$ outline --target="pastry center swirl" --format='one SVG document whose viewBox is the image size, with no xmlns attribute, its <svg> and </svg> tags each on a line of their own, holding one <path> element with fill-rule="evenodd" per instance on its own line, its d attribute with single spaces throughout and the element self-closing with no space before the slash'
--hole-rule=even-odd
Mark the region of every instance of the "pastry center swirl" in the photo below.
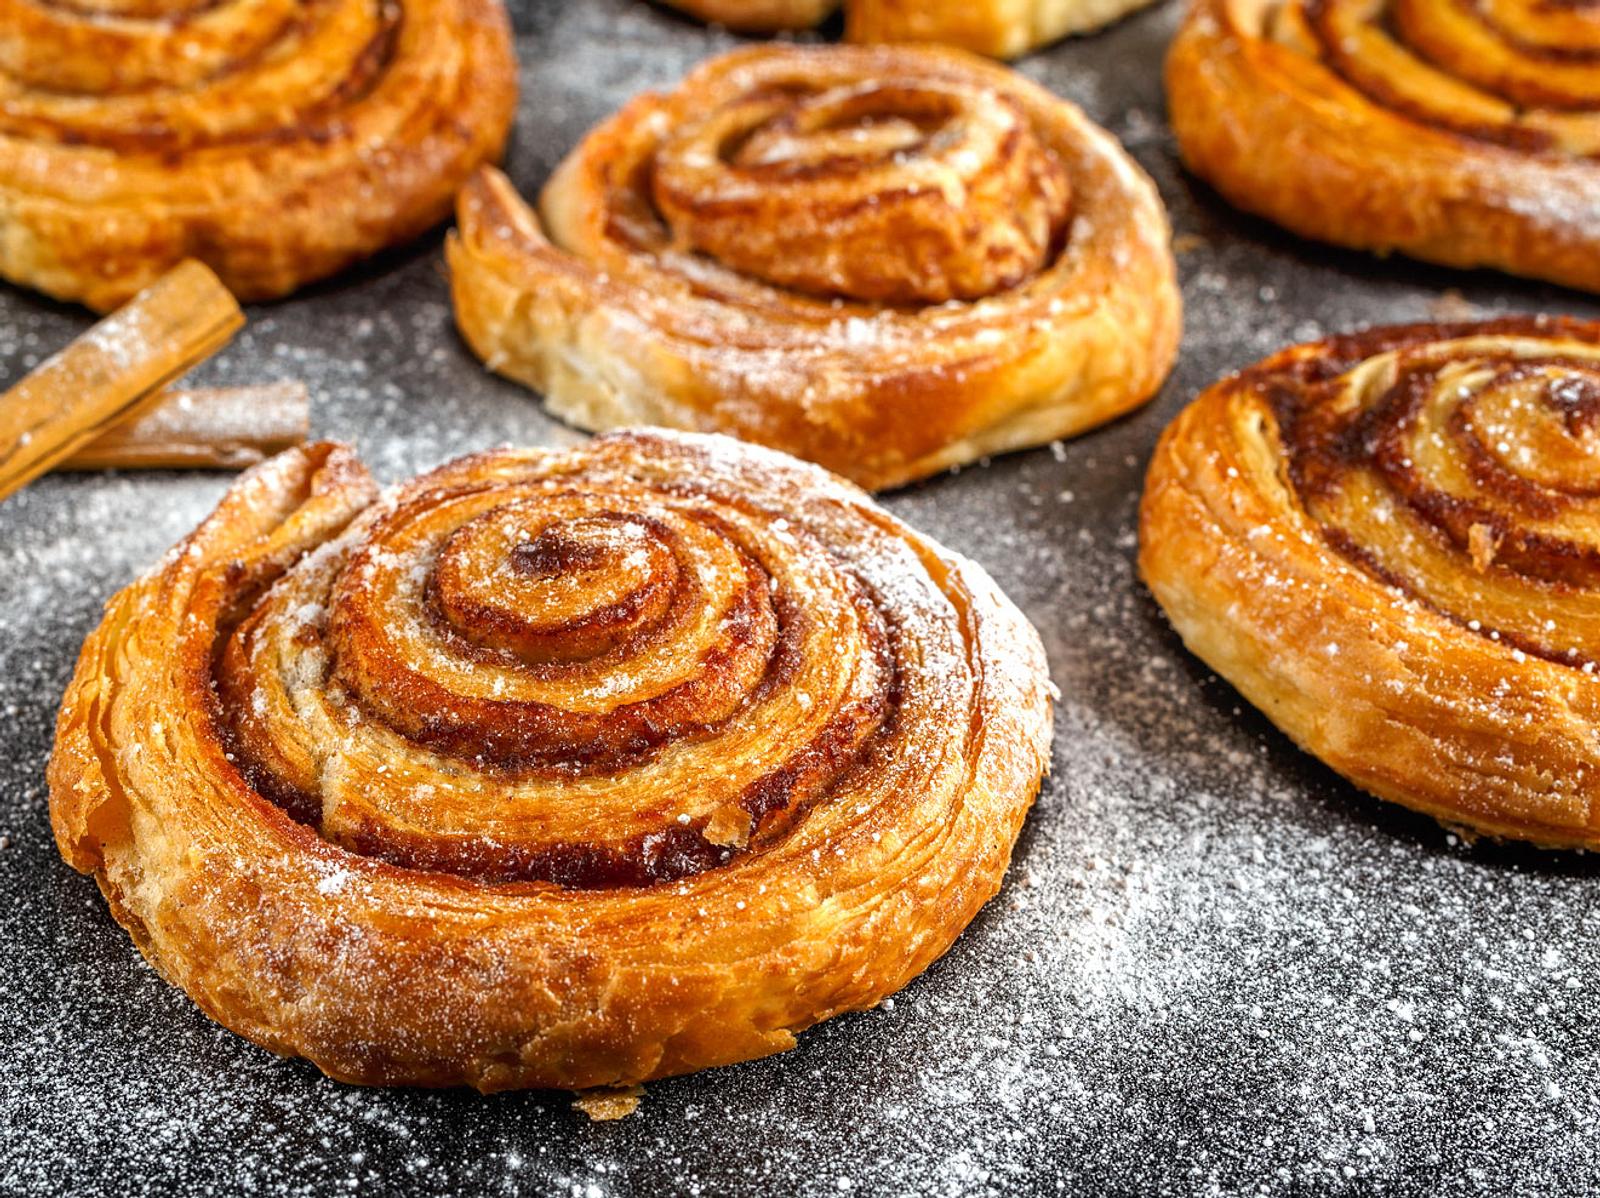
<svg viewBox="0 0 1600 1198">
<path fill-rule="evenodd" d="M 572 886 L 640 885 L 695 874 L 775 841 L 858 765 L 892 715 L 895 669 L 892 632 L 867 586 L 803 528 L 736 504 L 662 490 L 624 494 L 554 482 L 427 489 L 376 511 L 276 582 L 229 635 L 217 659 L 217 689 L 228 743 L 256 788 L 345 847 L 408 867 L 449 870 L 492 881 L 545 880 Z"/>
<path fill-rule="evenodd" d="M 909 305 L 981 299 L 1017 286 L 1046 268 L 1058 251 L 1071 199 L 1068 175 L 1017 104 L 994 90 L 951 80 L 893 82 L 843 78 L 803 84 L 771 80 L 688 120 L 667 135 L 653 161 L 650 194 L 672 244 L 713 258 L 748 277 L 813 295 Z"/>
<path fill-rule="evenodd" d="M 1600 655 L 1600 488 L 1600 356 L 1589 346 L 1526 339 L 1471 337 L 1373 356 L 1334 378 L 1277 390 L 1275 397 L 1294 481 L 1307 511 L 1346 557 L 1478 633 L 1531 654 L 1593 671 Z"/>
<path fill-rule="evenodd" d="M 452 535 L 440 553 L 434 575 L 434 599 L 452 631 L 473 644 L 511 654 L 528 663 L 587 660 L 659 626 L 677 595 L 680 575 L 669 529 L 611 513 L 562 521 L 545 519 L 517 504 L 478 517 Z"/>
</svg>

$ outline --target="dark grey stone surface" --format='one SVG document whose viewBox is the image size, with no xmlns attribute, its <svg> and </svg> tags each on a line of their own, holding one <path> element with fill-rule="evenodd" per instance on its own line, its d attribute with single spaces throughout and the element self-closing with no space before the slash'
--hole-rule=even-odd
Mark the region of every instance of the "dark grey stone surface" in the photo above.
<svg viewBox="0 0 1600 1198">
<path fill-rule="evenodd" d="M 653 1086 L 638 1116 L 592 1126 L 559 1095 L 355 1090 L 265 1053 L 215 1026 L 145 967 L 92 886 L 59 861 L 48 828 L 43 775 L 58 697 L 102 601 L 197 522 L 228 483 L 221 475 L 50 477 L 0 508 L 0 1055 L 0 1190 L 142 1193 L 522 1192 L 584 1194 L 730 1193 L 1576 1193 L 1590 1188 L 1599 1169 L 1600 1062 L 1592 1020 L 1600 978 L 1600 878 L 1588 858 L 1459 843 L 1431 824 L 1365 798 L 1301 754 L 1184 653 L 1132 575 L 1135 509 L 1144 464 L 1161 426 L 1207 381 L 1294 340 L 1371 322 L 1517 310 L 1596 314 L 1588 298 L 1488 275 L 1463 275 L 1308 246 L 1232 212 L 1180 170 L 1162 114 L 1159 61 L 1178 15 L 1171 1 L 1102 35 L 1061 45 L 1021 64 L 1119 134 L 1156 178 L 1175 218 L 1188 311 L 1182 361 L 1160 398 L 1143 412 L 1059 449 L 1023 453 L 888 497 L 891 509 L 985 564 L 1041 628 L 1061 691 L 1053 774 L 1019 846 L 1010 885 L 947 957 L 884 1009 L 822 1025 L 782 1057 Z M 316 393 L 316 432 L 352 440 L 388 480 L 490 443 L 574 441 L 526 393 L 483 372 L 454 335 L 436 236 L 287 302 L 252 310 L 249 330 L 200 374 L 213 382 L 304 378 Z M 509 170 L 529 192 L 588 126 L 641 87 L 662 85 L 731 40 L 633 0 L 545 0 L 519 13 L 523 100 Z M 84 313 L 0 289 L 0 380 L 9 381 L 88 323 Z"/>
</svg>

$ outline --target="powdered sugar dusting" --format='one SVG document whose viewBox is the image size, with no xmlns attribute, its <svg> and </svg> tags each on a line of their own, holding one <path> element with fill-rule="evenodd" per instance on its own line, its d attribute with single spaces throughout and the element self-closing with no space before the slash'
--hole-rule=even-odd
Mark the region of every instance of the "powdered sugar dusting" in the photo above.
<svg viewBox="0 0 1600 1198">
<path fill-rule="evenodd" d="M 17 1083 L 0 1089 L 0 1190 L 232 1191 L 283 1195 L 348 1192 L 961 1194 L 1252 1193 L 1552 1194 L 1582 1190 L 1600 1168 L 1600 1056 L 1592 1029 L 1600 968 L 1600 878 L 1587 858 L 1462 845 L 1431 824 L 1359 796 L 1305 758 L 1183 652 L 1133 578 L 1134 508 L 1144 462 L 1161 427 L 1202 384 L 1296 338 L 1371 321 L 1434 318 L 1447 287 L 1452 311 L 1597 311 L 1571 293 L 1308 248 L 1228 210 L 1180 172 L 1160 115 L 1158 63 L 1177 4 L 1028 60 L 1029 73 L 1084 102 L 1156 175 L 1179 230 L 1189 329 L 1178 375 L 1151 409 L 1074 443 L 1007 458 L 888 498 L 895 514 L 983 564 L 1041 628 L 1060 690 L 1053 773 L 1023 835 L 1007 887 L 945 960 L 880 1009 L 813 1028 L 791 1054 L 650 1088 L 637 1114 L 594 1126 L 563 1096 L 357 1091 L 252 1047 L 214 1025 L 144 966 L 93 885 L 61 865 L 48 832 L 42 776 L 58 696 L 102 601 L 192 528 L 225 487 L 224 475 L 47 478 L 0 507 L 0 883 L 9 981 L 0 990 L 0 1051 Z M 252 311 L 252 324 L 197 381 L 234 384 L 300 377 L 312 387 L 315 431 L 350 438 L 385 480 L 494 443 L 576 443 L 518 387 L 490 378 L 455 339 L 432 244 L 290 302 Z M 522 18 L 523 104 L 510 165 L 527 193 L 586 125 L 728 41 L 641 1 L 593 0 L 528 8 Z M 10 379 L 88 324 L 88 318 L 8 291 L 0 295 L 0 368 Z"/>
</svg>

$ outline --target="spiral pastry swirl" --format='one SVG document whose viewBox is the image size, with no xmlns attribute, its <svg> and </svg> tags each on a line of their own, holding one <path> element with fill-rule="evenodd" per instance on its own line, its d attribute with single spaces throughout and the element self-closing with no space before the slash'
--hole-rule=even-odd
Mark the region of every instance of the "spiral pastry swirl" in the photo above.
<svg viewBox="0 0 1600 1198">
<path fill-rule="evenodd" d="M 1600 845 L 1600 323 L 1515 318 L 1490 323 L 1381 328 L 1289 349 L 1203 393 L 1165 433 L 1152 464 L 1142 511 L 1141 570 L 1186 643 L 1303 746 L 1372 793 L 1471 829 L 1548 845 Z"/>
<path fill-rule="evenodd" d="M 909 530 L 844 482 L 789 458 L 722 438 L 642 432 L 611 435 L 577 451 L 499 451 L 459 460 L 379 497 L 351 451 L 327 443 L 281 455 L 243 478 L 206 522 L 150 573 L 114 598 L 85 646 L 61 715 L 51 769 L 52 817 L 63 856 L 96 879 L 144 954 L 218 1021 L 257 1042 L 355 1082 L 578 1087 L 629 1083 L 778 1052 L 815 1021 L 880 1002 L 941 955 L 998 885 L 1049 754 L 1049 686 L 1037 634 L 980 569 Z"/>
<path fill-rule="evenodd" d="M 1167 79 L 1172 121 L 1186 162 L 1233 203 L 1308 237 L 1460 267 L 1484 266 L 1600 292 L 1600 12 L 1593 5 L 1539 0 L 1197 0 L 1169 53 Z"/>
<path fill-rule="evenodd" d="M 449 255 L 458 323 L 471 346 L 494 369 L 542 391 L 557 414 L 589 430 L 638 423 L 730 433 L 814 460 L 870 488 L 890 487 L 962 462 L 1080 431 L 1143 403 L 1161 383 L 1175 354 L 1180 312 L 1164 212 L 1151 184 L 1111 138 L 1071 107 L 1005 69 L 950 50 L 768 47 L 739 51 L 702 65 L 671 96 L 642 95 L 588 136 L 558 170 L 543 194 L 541 222 L 496 171 L 481 171 L 463 192 Z"/>
<path fill-rule="evenodd" d="M 0 277 L 102 310 L 115 307 L 185 257 L 201 258 L 243 300 L 274 298 L 426 229 L 447 216 L 454 193 L 474 167 L 500 154 L 516 100 L 509 25 L 495 0 L 0 0 Z"/>
</svg>

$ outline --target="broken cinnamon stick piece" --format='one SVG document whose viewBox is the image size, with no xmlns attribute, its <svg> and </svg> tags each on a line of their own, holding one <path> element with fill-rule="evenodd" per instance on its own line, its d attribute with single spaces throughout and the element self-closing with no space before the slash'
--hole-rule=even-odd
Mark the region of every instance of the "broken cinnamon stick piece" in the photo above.
<svg viewBox="0 0 1600 1198">
<path fill-rule="evenodd" d="M 161 388 L 219 349 L 245 321 L 236 301 L 209 268 L 191 259 L 178 266 L 33 371 L 0 398 L 0 499 L 8 496 L 154 400 Z"/>
<path fill-rule="evenodd" d="M 258 386 L 164 391 L 155 404 L 123 421 L 58 464 L 57 470 L 151 469 L 241 469 L 307 440 L 309 433 L 309 397 L 305 386 L 297 382 L 283 382 Z"/>
</svg>

